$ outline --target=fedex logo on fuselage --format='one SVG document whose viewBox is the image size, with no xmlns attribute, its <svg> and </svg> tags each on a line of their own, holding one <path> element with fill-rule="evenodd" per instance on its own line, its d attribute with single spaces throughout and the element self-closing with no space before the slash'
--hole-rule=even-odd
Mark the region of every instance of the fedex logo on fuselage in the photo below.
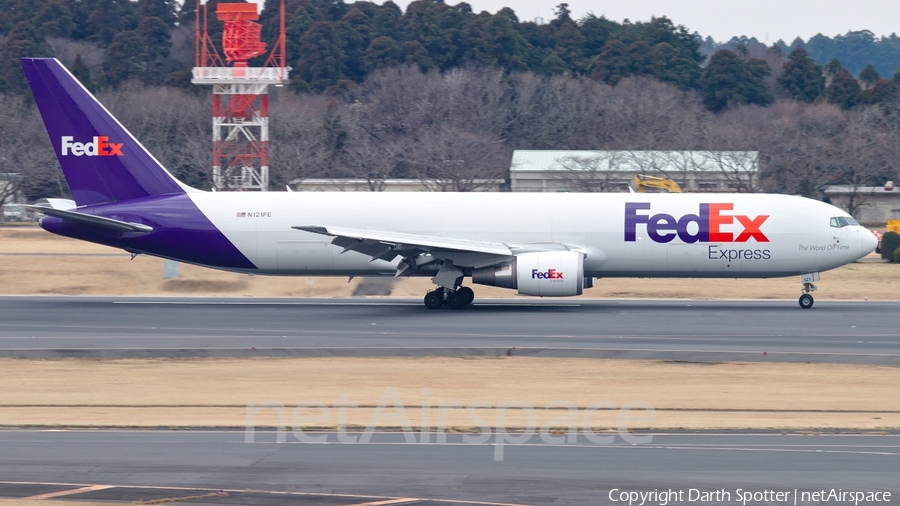
<svg viewBox="0 0 900 506">
<path fill-rule="evenodd" d="M 62 155 L 67 157 L 70 153 L 74 156 L 123 156 L 122 149 L 123 143 L 110 143 L 107 136 L 94 136 L 92 142 L 84 143 L 78 142 L 74 142 L 74 137 L 70 136 L 63 136 L 61 139 L 61 147 Z"/>
<path fill-rule="evenodd" d="M 651 203 L 625 203 L 625 242 L 636 242 L 637 229 L 638 225 L 645 225 L 649 238 L 658 243 L 668 243 L 676 237 L 686 243 L 715 243 L 746 242 L 752 238 L 757 242 L 770 242 L 760 228 L 767 219 L 770 215 L 761 215 L 754 217 L 732 214 L 734 203 L 700 203 L 698 214 L 686 214 L 678 218 L 666 213 L 650 214 L 641 211 L 650 211 Z M 722 229 L 723 227 L 734 225 L 735 219 L 743 229 L 735 236 L 734 232 Z M 696 223 L 696 229 L 692 232 L 688 228 L 691 223 Z"/>
<path fill-rule="evenodd" d="M 545 271 L 540 271 L 537 269 L 532 269 L 532 279 L 563 279 L 563 272 L 552 268 Z"/>
</svg>

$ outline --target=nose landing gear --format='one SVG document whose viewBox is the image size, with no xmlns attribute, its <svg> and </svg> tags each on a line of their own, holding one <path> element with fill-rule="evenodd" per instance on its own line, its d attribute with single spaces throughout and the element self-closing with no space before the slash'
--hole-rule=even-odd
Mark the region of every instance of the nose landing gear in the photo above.
<svg viewBox="0 0 900 506">
<path fill-rule="evenodd" d="M 808 294 L 802 294 L 799 299 L 799 304 L 801 308 L 807 309 L 812 307 L 814 303 L 814 299 L 812 295 Z"/>
<path fill-rule="evenodd" d="M 801 277 L 801 281 L 803 285 L 802 289 L 803 293 L 799 299 L 799 304 L 801 308 L 808 309 L 812 307 L 814 303 L 814 299 L 810 292 L 817 290 L 817 287 L 812 283 L 819 280 L 819 272 L 812 273 L 804 274 Z"/>
</svg>

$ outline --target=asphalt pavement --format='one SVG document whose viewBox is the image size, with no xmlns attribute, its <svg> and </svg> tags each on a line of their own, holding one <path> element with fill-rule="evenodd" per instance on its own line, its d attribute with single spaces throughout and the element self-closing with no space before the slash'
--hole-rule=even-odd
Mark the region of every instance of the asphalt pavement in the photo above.
<svg viewBox="0 0 900 506">
<path fill-rule="evenodd" d="M 618 437 L 606 444 L 595 444 L 582 437 L 575 443 L 548 444 L 539 437 L 504 447 L 503 460 L 496 460 L 496 439 L 468 444 L 462 435 L 448 435 L 446 443 L 436 443 L 432 433 L 429 443 L 408 442 L 403 434 L 376 433 L 368 444 L 340 444 L 335 433 L 325 433 L 325 443 L 300 443 L 294 436 L 279 444 L 275 433 L 256 433 L 255 442 L 248 443 L 242 431 L 59 431 L 0 430 L 0 497 L 30 497 L 64 493 L 59 499 L 141 501 L 181 498 L 178 504 L 355 504 L 501 504 L 526 505 L 565 504 L 622 504 L 622 492 L 681 491 L 681 497 L 668 502 L 687 505 L 691 493 L 721 493 L 704 504 L 785 504 L 819 504 L 853 504 L 846 501 L 802 501 L 802 494 L 830 490 L 891 493 L 895 503 L 900 493 L 900 435 L 654 434 L 645 434 L 649 441 L 635 444 Z M 789 494 L 780 502 L 774 492 Z"/>
<path fill-rule="evenodd" d="M 463 310 L 427 310 L 418 299 L 268 299 L 246 298 L 0 297 L 0 356 L 40 358 L 66 357 L 327 356 L 450 356 L 515 354 L 533 356 L 619 358 L 706 361 L 726 360 L 900 364 L 900 333 L 897 326 L 900 302 L 817 302 L 813 309 L 802 310 L 795 301 L 751 301 L 532 299 L 479 300 Z"/>
</svg>

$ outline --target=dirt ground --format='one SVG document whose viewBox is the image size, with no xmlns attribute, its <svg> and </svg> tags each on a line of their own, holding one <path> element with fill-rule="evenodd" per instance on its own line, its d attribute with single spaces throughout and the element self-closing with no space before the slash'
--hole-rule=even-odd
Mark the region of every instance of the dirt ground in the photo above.
<svg viewBox="0 0 900 506">
<path fill-rule="evenodd" d="M 631 422 L 631 428 L 680 429 L 886 430 L 900 428 L 900 367 L 867 365 L 758 363 L 690 363 L 655 361 L 533 358 L 514 356 L 491 358 L 372 358 L 23 360 L 0 358 L 0 384 L 16 386 L 0 390 L 0 426 L 55 426 L 244 427 L 248 420 L 248 406 L 271 402 L 278 409 L 260 409 L 256 416 L 256 426 L 279 426 L 278 414 L 286 425 L 336 427 L 340 406 L 358 405 L 344 409 L 347 426 L 438 426 L 438 406 L 456 404 L 458 409 L 446 409 L 446 427 L 468 428 L 479 425 L 476 413 L 491 427 L 501 414 L 509 427 L 528 426 L 527 413 L 521 409 L 495 410 L 500 403 L 526 402 L 541 409 L 551 403 L 579 408 L 578 424 L 610 429 L 620 426 L 623 416 L 646 416 L 642 408 L 623 414 L 618 408 L 638 401 L 654 407 L 655 417 Z M 566 409 L 536 410 L 535 424 L 566 425 Z M 601 401 L 607 402 L 587 420 L 584 408 Z M 297 405 L 324 404 L 330 409 L 311 408 L 296 414 Z M 462 408 L 472 404 L 472 414 Z M 402 417 L 395 406 L 404 406 Z"/>
<path fill-rule="evenodd" d="M 109 295 L 210 295 L 264 297 L 325 297 L 387 295 L 402 297 L 421 297 L 433 286 L 428 278 L 402 278 L 398 280 L 356 278 L 348 283 L 346 278 L 246 276 L 179 263 L 179 278 L 163 280 L 163 260 L 142 255 L 132 259 L 123 251 L 52 235 L 36 227 L 0 228 L 0 294 Z M 596 280 L 594 288 L 586 290 L 584 297 L 723 299 L 795 299 L 800 293 L 800 280 L 792 277 L 772 279 L 663 279 L 607 278 Z M 900 300 L 900 265 L 877 262 L 857 262 L 823 274 L 816 297 L 821 300 Z M 478 298 L 515 297 L 515 291 L 476 285 Z"/>
</svg>

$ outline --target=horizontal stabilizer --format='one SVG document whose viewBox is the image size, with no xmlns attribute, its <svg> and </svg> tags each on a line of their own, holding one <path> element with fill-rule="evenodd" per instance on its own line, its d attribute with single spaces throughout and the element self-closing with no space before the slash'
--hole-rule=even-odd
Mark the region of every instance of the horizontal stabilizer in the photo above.
<svg viewBox="0 0 900 506">
<path fill-rule="evenodd" d="M 66 220 L 74 222 L 92 225 L 121 232 L 146 233 L 152 232 L 153 228 L 147 225 L 122 221 L 73 211 L 69 210 L 57 209 L 50 207 L 38 205 L 25 205 L 24 207 Z"/>
</svg>

